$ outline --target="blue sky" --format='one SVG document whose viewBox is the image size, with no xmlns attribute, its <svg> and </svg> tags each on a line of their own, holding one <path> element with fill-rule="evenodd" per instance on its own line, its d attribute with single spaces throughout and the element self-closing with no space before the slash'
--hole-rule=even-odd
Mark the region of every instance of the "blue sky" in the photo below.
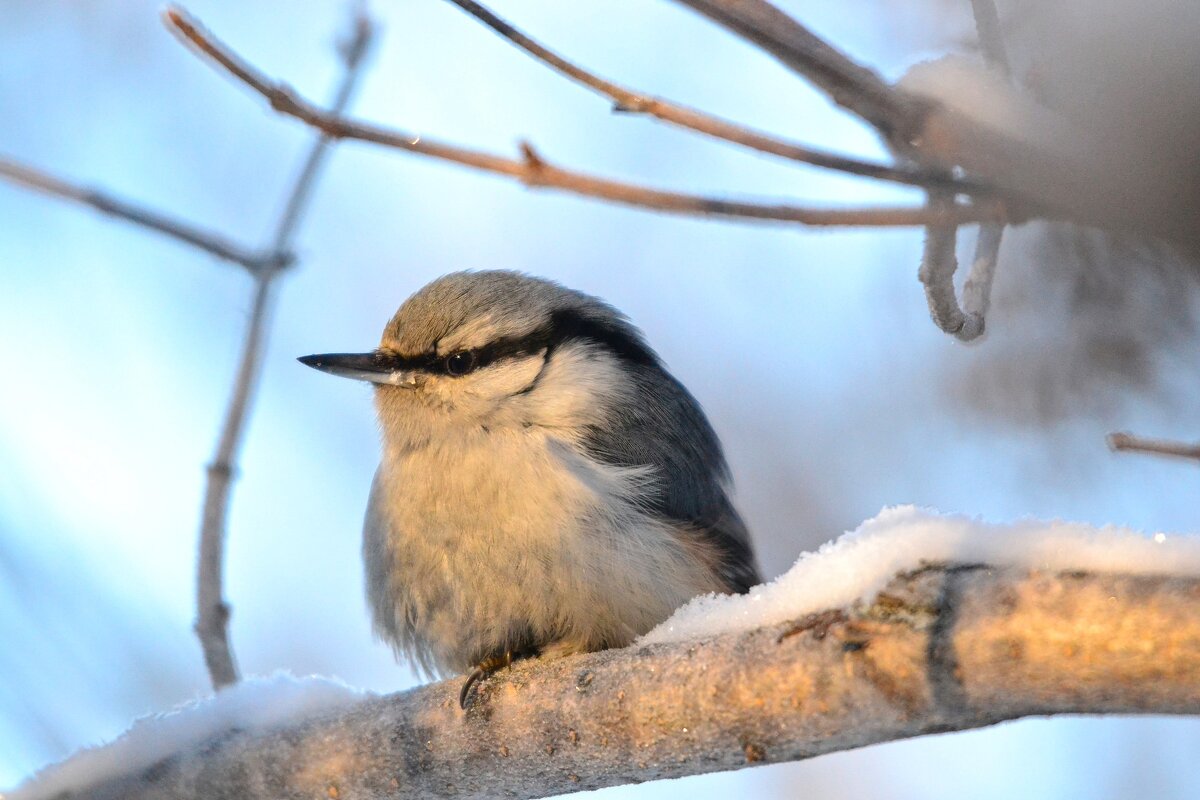
<svg viewBox="0 0 1200 800">
<path fill-rule="evenodd" d="M 1109 455 L 1102 436 L 1119 427 L 1187 438 L 1187 378 L 1151 395 L 1115 395 L 1103 412 L 1081 413 L 1048 428 L 971 413 L 946 388 L 968 379 L 985 348 L 1004 348 L 1027 318 L 992 317 L 988 340 L 968 349 L 933 329 L 916 278 L 919 232 L 819 231 L 673 218 L 518 187 L 506 181 L 353 143 L 336 151 L 299 237 L 300 266 L 282 280 L 264 373 L 234 496 L 228 555 L 233 640 L 244 672 L 325 673 L 380 692 L 413 685 L 414 675 L 371 637 L 361 598 L 358 530 L 378 447 L 368 390 L 300 367 L 293 358 L 304 353 L 369 349 L 399 302 L 430 279 L 458 268 L 522 268 L 603 297 L 628 313 L 705 406 L 724 441 L 767 573 L 891 504 L 912 503 L 1004 521 L 1032 515 L 1173 531 L 1196 531 L 1194 470 L 1166 461 Z M 0 184 L 0 332 L 6 358 L 0 414 L 0 642 L 0 787 L 81 746 L 118 734 L 134 716 L 164 709 L 208 690 L 191 627 L 194 553 L 204 463 L 210 458 L 249 305 L 250 281 L 233 267 L 92 213 Z M 265 241 L 309 135 L 197 61 L 160 27 L 157 3 L 7 0 L 0 9 L 0 152 L 200 222 L 248 244 Z M 526 137 L 554 162 L 673 188 L 843 205 L 920 199 L 904 192 L 768 160 L 641 120 L 608 114 L 605 103 L 535 64 L 442 0 L 376 2 L 383 32 L 354 111 L 426 135 L 509 153 Z M 796 764 L 686 780 L 694 797 L 755 796 L 1030 797 L 1195 796 L 1200 725 L 1185 719 L 1057 719 L 879 746 Z M 610 78 L 813 143 L 872 157 L 883 155 L 870 134 L 772 61 L 669 2 L 505 0 L 495 10 Z M 188 8 L 252 61 L 317 99 L 327 96 L 338 73 L 330 44 L 345 20 L 341 3 L 202 2 Z M 782 6 L 888 76 L 969 36 L 968 3 L 905 10 L 865 0 L 834 4 L 796 0 Z M 673 796 L 679 785 L 607 790 L 610 797 Z M 1011 253 L 1040 234 L 1015 231 Z"/>
</svg>

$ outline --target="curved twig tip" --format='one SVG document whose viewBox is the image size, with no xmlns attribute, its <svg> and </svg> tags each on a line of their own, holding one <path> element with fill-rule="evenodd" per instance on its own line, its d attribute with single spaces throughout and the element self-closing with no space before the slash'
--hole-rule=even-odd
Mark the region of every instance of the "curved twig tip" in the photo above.
<svg viewBox="0 0 1200 800">
<path fill-rule="evenodd" d="M 1106 438 L 1106 442 L 1109 448 L 1114 451 L 1119 451 L 1128 447 L 1133 438 L 1127 433 L 1123 432 L 1112 432 Z"/>
<path fill-rule="evenodd" d="M 164 24 L 174 32 L 191 38 L 187 32 L 195 29 L 195 24 L 192 17 L 182 6 L 171 4 L 162 9 L 161 16 Z"/>
</svg>

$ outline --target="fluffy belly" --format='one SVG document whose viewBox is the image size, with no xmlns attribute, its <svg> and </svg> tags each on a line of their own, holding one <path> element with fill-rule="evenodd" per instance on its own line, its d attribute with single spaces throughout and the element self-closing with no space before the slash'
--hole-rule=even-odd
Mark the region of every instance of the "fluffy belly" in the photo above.
<svg viewBox="0 0 1200 800">
<path fill-rule="evenodd" d="M 364 534 L 368 597 L 379 634 L 428 671 L 445 674 L 466 671 L 488 656 L 533 649 L 563 654 L 625 645 L 695 594 L 720 589 L 707 564 L 672 527 L 643 513 L 637 499 L 650 476 L 641 471 L 597 466 L 545 435 L 496 434 L 471 444 L 390 455 L 377 473 Z"/>
</svg>

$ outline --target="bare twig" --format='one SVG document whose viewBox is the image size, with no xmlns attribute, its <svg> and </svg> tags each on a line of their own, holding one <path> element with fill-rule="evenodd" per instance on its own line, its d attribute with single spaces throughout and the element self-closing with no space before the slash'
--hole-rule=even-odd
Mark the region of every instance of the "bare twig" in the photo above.
<svg viewBox="0 0 1200 800">
<path fill-rule="evenodd" d="M 825 209 L 782 204 L 737 201 L 658 190 L 598 177 L 553 166 L 527 144 L 522 145 L 523 159 L 514 159 L 433 141 L 428 138 L 347 119 L 327 112 L 297 95 L 289 86 L 271 81 L 229 49 L 177 7 L 167 11 L 166 20 L 175 32 L 245 84 L 266 98 L 276 111 L 292 116 L 334 138 L 352 139 L 374 143 L 516 178 L 529 187 L 552 188 L 623 204 L 681 214 L 728 217 L 819 226 L 906 227 L 937 223 L 961 223 L 1003 219 L 1004 210 L 998 202 L 984 201 L 969 205 L 956 205 L 932 211 L 922 207 Z"/>
<path fill-rule="evenodd" d="M 991 292 L 1004 230 L 1004 221 L 983 222 L 979 227 L 974 258 L 963 291 L 961 309 L 954 290 L 953 277 L 957 267 L 956 253 L 957 228 L 949 225 L 932 225 L 927 227 L 925 245 L 919 277 L 924 286 L 932 317 L 938 327 L 965 342 L 975 340 L 984 333 Z M 1000 33 L 997 14 L 992 0 L 972 0 L 982 49 L 990 66 L 1008 75 L 1008 63 Z M 930 191 L 928 204 L 933 208 L 944 207 L 953 198 L 942 192 Z"/>
<path fill-rule="evenodd" d="M 1000 247 L 1005 225 L 999 222 L 980 224 L 977 234 L 976 248 L 971 267 L 962 290 L 962 308 L 967 317 L 978 320 L 979 334 L 984 332 L 990 301 L 991 290 L 997 266 Z"/>
<path fill-rule="evenodd" d="M 1200 714 L 1200 580 L 1193 576 L 1050 573 L 1022 568 L 977 565 L 932 567 L 895 576 L 874 604 L 859 604 L 818 615 L 821 625 L 787 623 L 698 640 L 601 652 L 550 661 L 524 661 L 488 679 L 465 715 L 455 702 L 461 678 L 369 700 L 323 716 L 290 720 L 271 730 L 229 730 L 146 767 L 101 773 L 74 770 L 96 782 L 69 793 L 77 800 L 119 797 L 128 800 L 235 797 L 253 800 L 282 797 L 445 798 L 535 797 L 800 759 L 929 733 L 971 729 L 1025 716 L 1059 714 Z"/>
<path fill-rule="evenodd" d="M 239 679 L 228 635 L 229 607 L 223 597 L 223 553 L 230 493 L 250 403 L 261 374 L 262 353 L 269 324 L 273 289 L 279 269 L 266 269 L 257 273 L 254 298 L 232 393 L 212 461 L 208 466 L 200 536 L 197 583 L 198 616 L 196 626 L 214 688 L 218 689 Z M 270 253 L 287 253 L 333 138 L 323 133 L 313 145 L 292 187 L 274 233 Z M 333 102 L 332 114 L 339 115 L 349 103 L 373 34 L 372 21 L 363 13 L 356 13 L 350 38 L 341 49 L 344 65 L 344 73 Z"/>
<path fill-rule="evenodd" d="M 924 287 L 932 319 L 939 328 L 963 341 L 970 341 L 979 337 L 984 331 L 984 317 L 975 313 L 964 313 L 957 300 L 953 283 L 953 277 L 957 267 L 955 250 L 957 239 L 957 226 L 953 224 L 932 224 L 926 227 L 926 235 L 921 264 L 918 276 Z M 929 207 L 932 212 L 945 207 L 952 202 L 948 196 L 932 191 L 929 195 Z M 981 293 L 977 291 L 973 296 L 986 299 L 986 289 Z"/>
<path fill-rule="evenodd" d="M 895 89 L 872 70 L 858 63 L 814 34 L 798 22 L 765 0 L 675 0 L 681 4 L 691 8 L 766 51 L 830 96 L 832 100 L 874 126 L 888 143 L 904 153 L 921 130 L 930 107 L 927 102 Z"/>
<path fill-rule="evenodd" d="M 976 249 L 971 269 L 963 289 L 963 305 L 965 313 L 978 319 L 982 334 L 990 302 L 990 292 L 996 269 L 1005 226 L 1002 222 L 980 223 L 977 234 Z M 971 0 L 980 46 L 987 64 L 993 69 L 1001 73 L 1011 84 L 1011 69 L 1003 39 L 997 11 L 993 0 Z"/>
<path fill-rule="evenodd" d="M 971 0 L 980 47 L 987 64 L 1007 78 L 1011 78 L 1011 68 L 1003 38 L 1003 34 L 994 0 Z"/>
<path fill-rule="evenodd" d="M 990 195 L 995 190 L 977 181 L 957 178 L 946 171 L 907 165 L 885 165 L 848 157 L 780 139 L 667 100 L 631 90 L 600 77 L 550 50 L 473 0 L 449 0 L 527 53 L 561 74 L 613 100 L 616 112 L 646 114 L 689 130 L 783 158 L 854 175 L 915 186 L 945 189 L 965 194 Z"/>
<path fill-rule="evenodd" d="M 1111 434 L 1107 437 L 1109 446 L 1115 451 L 1136 452 L 1182 458 L 1200 461 L 1200 443 L 1192 444 L 1173 441 L 1148 439 L 1121 432 Z"/>
<path fill-rule="evenodd" d="M 119 198 L 97 189 L 76 185 L 32 167 L 0 157 L 0 176 L 28 188 L 57 197 L 78 202 L 105 214 L 165 235 L 193 246 L 219 258 L 243 266 L 252 273 L 267 269 L 277 269 L 287 266 L 292 260 L 291 254 L 281 251 L 266 253 L 250 251 L 212 232 Z"/>
</svg>

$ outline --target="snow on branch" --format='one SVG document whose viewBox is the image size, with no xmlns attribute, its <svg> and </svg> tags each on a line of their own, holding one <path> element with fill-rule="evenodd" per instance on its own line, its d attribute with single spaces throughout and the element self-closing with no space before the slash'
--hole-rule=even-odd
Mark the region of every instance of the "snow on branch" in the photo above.
<svg viewBox="0 0 1200 800">
<path fill-rule="evenodd" d="M 978 65 L 971 76 L 950 58 L 918 66 L 896 84 L 889 84 L 873 69 L 856 61 L 766 0 L 676 0 L 765 51 L 875 129 L 899 156 L 910 158 L 928 168 L 958 166 L 973 180 L 982 181 L 1006 199 L 1010 222 L 1041 217 L 1162 238 L 1195 253 L 1200 251 L 1200 234 L 1195 223 L 1195 190 L 1191 169 L 1194 154 L 1185 147 L 1140 149 L 1119 133 L 1122 126 L 1144 126 L 1156 132 L 1173 130 L 1196 111 L 1186 107 L 1171 109 L 1175 118 L 1123 118 L 1129 108 L 1142 109 L 1135 96 L 1112 96 L 1109 117 L 1074 119 L 1035 102 L 1001 78 L 1009 60 L 998 37 L 999 23 L 992 0 L 972 0 L 984 55 L 997 68 L 994 74 Z M 1147 71 L 1149 85 L 1162 86 L 1167 76 Z M 1145 91 L 1145 83 L 1132 84 Z"/>
<path fill-rule="evenodd" d="M 246 684 L 192 709 L 138 724 L 120 741 L 47 770 L 7 799 L 74 798 L 328 797 L 332 798 L 533 797 L 787 761 L 929 733 L 974 728 L 1024 716 L 1066 713 L 1200 713 L 1200 538 L 1037 521 L 1000 526 L 898 507 L 801 560 L 783 577 L 744 596 L 699 598 L 630 648 L 543 662 L 523 662 L 486 680 L 466 713 L 457 705 L 458 679 L 361 701 L 324 683 L 310 684 L 317 700 L 304 704 L 304 686 Z M 273 717 L 262 708 L 281 691 L 288 699 Z"/>
<path fill-rule="evenodd" d="M 811 226 L 903 227 L 921 225 L 1002 220 L 1003 210 L 998 202 L 984 200 L 968 205 L 956 205 L 945 211 L 914 207 L 830 209 L 805 207 L 782 203 L 750 202 L 664 191 L 553 166 L 529 144 L 522 144 L 522 157 L 515 159 L 435 141 L 427 137 L 373 125 L 329 113 L 296 94 L 289 86 L 269 79 L 217 39 L 180 8 L 172 7 L 165 13 L 165 21 L 172 31 L 224 70 L 267 99 L 273 109 L 304 122 L 332 138 L 360 140 L 515 178 L 530 188 L 550 188 L 618 203 L 672 213 L 800 224 Z"/>
</svg>

